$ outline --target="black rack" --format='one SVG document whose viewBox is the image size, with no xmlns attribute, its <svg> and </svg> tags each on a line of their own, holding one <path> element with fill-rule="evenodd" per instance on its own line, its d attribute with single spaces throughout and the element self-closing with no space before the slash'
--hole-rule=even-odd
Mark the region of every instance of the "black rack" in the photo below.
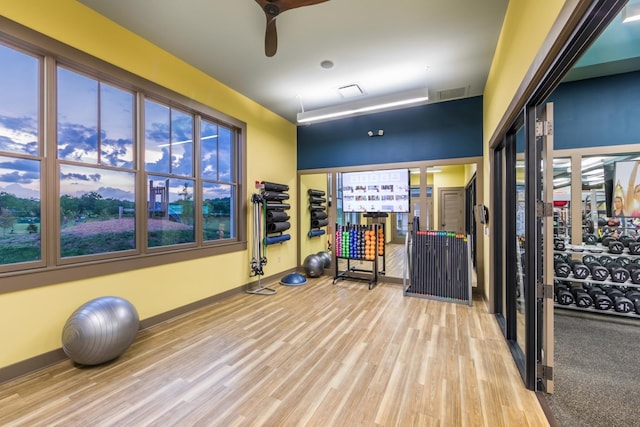
<svg viewBox="0 0 640 427">
<path fill-rule="evenodd" d="M 383 229 L 379 224 L 366 225 L 348 225 L 344 226 L 336 224 L 335 241 L 335 249 L 336 261 L 334 267 L 334 275 L 333 284 L 342 279 L 366 281 L 370 290 L 377 285 L 378 279 L 378 258 L 380 251 L 380 244 L 384 245 L 384 239 L 380 239 L 380 234 Z M 372 269 L 364 269 L 351 266 L 351 260 L 356 260 L 360 262 L 369 262 Z M 347 268 L 341 272 L 339 268 L 339 259 L 345 259 L 347 262 Z"/>
<path fill-rule="evenodd" d="M 640 306 L 637 302 L 638 296 L 628 298 L 628 292 L 633 290 L 640 291 L 640 276 L 626 278 L 626 273 L 612 269 L 608 271 L 600 269 L 603 274 L 594 273 L 593 269 L 589 269 L 589 274 L 585 273 L 577 277 L 574 269 L 568 265 L 564 268 L 559 268 L 558 264 L 569 260 L 583 262 L 587 256 L 598 257 L 598 262 L 607 270 L 609 263 L 616 262 L 626 269 L 625 263 L 640 262 L 640 255 L 634 254 L 630 248 L 625 246 L 621 253 L 612 253 L 609 248 L 601 245 L 567 245 L 563 250 L 554 250 L 554 306 L 560 309 L 586 312 L 603 315 L 640 319 Z M 590 292 L 594 288 L 601 289 L 611 302 L 599 304 Z M 576 291 L 590 293 L 592 305 L 581 304 Z M 611 294 L 612 290 L 617 290 L 623 293 L 615 296 Z M 628 300 L 620 299 L 621 295 Z M 589 265 L 590 261 L 586 261 L 585 265 Z"/>
<path fill-rule="evenodd" d="M 409 281 L 404 283 L 403 290 L 404 295 L 461 303 L 472 304 L 471 258 L 468 236 L 459 233 L 443 231 L 420 231 L 416 229 L 407 236 L 406 247 Z"/>
<path fill-rule="evenodd" d="M 308 233 L 308 237 L 317 237 L 326 234 L 326 230 L 322 229 L 328 225 L 328 217 L 326 205 L 327 200 L 324 197 L 326 193 L 322 190 L 310 189 L 308 191 L 308 196 L 310 215 L 310 229 Z"/>
<path fill-rule="evenodd" d="M 289 189 L 288 185 L 262 181 L 261 184 L 262 188 L 261 195 L 264 201 L 265 221 L 265 232 L 264 245 L 278 244 L 291 239 L 290 235 L 283 233 L 291 227 L 288 221 L 290 217 L 286 211 L 290 209 L 290 204 L 284 202 L 289 199 L 289 194 L 286 193 Z"/>
</svg>

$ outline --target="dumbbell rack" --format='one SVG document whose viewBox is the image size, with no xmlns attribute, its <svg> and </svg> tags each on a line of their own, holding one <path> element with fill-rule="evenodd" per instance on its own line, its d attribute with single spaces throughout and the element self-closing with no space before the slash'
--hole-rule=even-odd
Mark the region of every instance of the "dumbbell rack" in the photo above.
<svg viewBox="0 0 640 427">
<path fill-rule="evenodd" d="M 377 285 L 378 279 L 378 258 L 380 254 L 379 243 L 385 241 L 381 237 L 382 228 L 377 224 L 367 225 L 343 225 L 336 224 L 335 241 L 335 245 L 336 261 L 334 267 L 334 272 L 333 285 L 340 279 L 367 281 L 369 290 L 373 289 Z M 356 260 L 360 262 L 367 261 L 371 263 L 371 269 L 361 269 L 351 265 L 351 260 Z M 346 269 L 341 271 L 339 268 L 339 259 L 346 259 L 347 262 Z"/>
<path fill-rule="evenodd" d="M 573 272 L 566 277 L 554 276 L 554 282 L 567 283 L 569 289 L 576 284 L 589 284 L 597 287 L 611 289 L 623 288 L 640 290 L 640 283 L 634 283 L 629 279 L 622 281 L 608 280 L 611 273 L 604 279 L 595 278 L 590 274 L 584 279 L 575 277 Z M 612 260 L 621 259 L 636 260 L 640 260 L 640 255 L 635 255 L 624 252 L 617 254 L 609 252 L 602 245 L 592 246 L 567 246 L 564 251 L 556 250 L 553 254 L 560 254 L 564 256 L 579 256 L 581 259 L 573 258 L 580 261 L 588 255 L 601 258 L 605 257 Z M 613 308 L 606 310 L 597 309 L 593 306 L 589 307 L 579 307 L 575 305 L 565 304 L 558 303 L 558 296 L 556 291 L 556 298 L 555 307 L 568 310 L 582 311 L 604 315 L 610 315 L 636 319 L 640 319 L 640 314 L 635 311 L 627 313 L 617 311 Z"/>
</svg>

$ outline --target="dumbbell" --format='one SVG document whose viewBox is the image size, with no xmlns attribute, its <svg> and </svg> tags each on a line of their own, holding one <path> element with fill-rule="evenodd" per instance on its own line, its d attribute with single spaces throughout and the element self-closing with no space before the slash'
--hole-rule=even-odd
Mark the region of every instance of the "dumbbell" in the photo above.
<svg viewBox="0 0 640 427">
<path fill-rule="evenodd" d="M 602 237 L 602 246 L 607 247 L 609 247 L 610 243 L 616 241 L 616 238 L 610 235 L 609 235 Z"/>
<path fill-rule="evenodd" d="M 615 262 L 611 262 L 605 267 L 609 270 L 611 279 L 614 282 L 619 283 L 623 283 L 630 279 L 630 274 L 627 269 L 622 267 L 619 263 Z"/>
<path fill-rule="evenodd" d="M 609 275 L 609 270 L 605 267 L 598 263 L 593 262 L 586 265 L 590 270 L 593 280 L 601 282 L 607 279 Z"/>
<path fill-rule="evenodd" d="M 636 242 L 636 239 L 628 235 L 624 235 L 619 237 L 619 241 L 623 244 L 623 246 L 628 248 L 632 242 Z"/>
<path fill-rule="evenodd" d="M 598 258 L 598 262 L 603 266 L 605 266 L 611 262 L 613 262 L 613 258 L 607 255 L 603 255 Z"/>
<path fill-rule="evenodd" d="M 586 245 L 596 245 L 598 242 L 598 238 L 596 235 L 592 234 L 586 234 L 584 235 L 583 236 L 583 240 Z"/>
<path fill-rule="evenodd" d="M 561 253 L 554 253 L 554 262 L 566 262 L 568 258 L 568 257 Z"/>
<path fill-rule="evenodd" d="M 599 293 L 601 294 L 596 294 L 594 298 L 592 295 L 592 297 L 594 301 L 594 307 L 599 310 L 608 310 L 612 308 L 613 308 L 613 302 L 610 297 L 603 293 Z"/>
<path fill-rule="evenodd" d="M 624 250 L 624 244 L 620 241 L 616 240 L 609 242 L 608 248 L 608 252 L 612 254 L 622 254 Z"/>
<path fill-rule="evenodd" d="M 640 264 L 636 263 L 637 262 L 633 262 L 624 267 L 629 271 L 632 283 L 636 284 L 640 284 Z"/>
<path fill-rule="evenodd" d="M 599 295 L 603 295 L 604 293 L 604 291 L 599 287 L 595 286 L 588 290 L 588 294 L 592 297 L 593 301 Z"/>
<path fill-rule="evenodd" d="M 561 305 L 569 305 L 574 303 L 574 298 L 572 294 L 567 288 L 566 286 L 558 286 L 555 291 L 556 295 L 556 298 L 557 302 Z"/>
<path fill-rule="evenodd" d="M 614 304 L 614 308 L 616 312 L 627 313 L 634 311 L 635 307 L 634 303 L 630 300 L 624 296 L 618 296 L 613 299 Z"/>
<path fill-rule="evenodd" d="M 570 274 L 572 270 L 570 265 L 566 262 L 560 261 L 555 261 L 554 264 L 554 270 L 557 277 L 567 278 Z"/>
<path fill-rule="evenodd" d="M 590 270 L 582 261 L 578 260 L 571 259 L 566 263 L 570 266 L 575 278 L 583 280 L 587 278 L 590 274 Z"/>
<path fill-rule="evenodd" d="M 566 248 L 564 239 L 556 238 L 554 240 L 554 250 L 559 251 L 564 251 Z"/>
<path fill-rule="evenodd" d="M 598 259 L 596 256 L 589 254 L 587 254 L 582 257 L 582 261 L 585 265 L 589 263 L 594 262 L 598 263 Z"/>
<path fill-rule="evenodd" d="M 576 286 L 571 288 L 570 292 L 573 294 L 576 306 L 583 308 L 590 307 L 593 303 L 593 299 L 582 287 Z"/>
<path fill-rule="evenodd" d="M 606 290 L 605 289 L 605 293 L 610 299 L 611 297 L 612 301 L 617 297 L 624 296 L 624 293 L 621 291 L 615 288 L 610 288 Z"/>
<path fill-rule="evenodd" d="M 640 300 L 640 290 L 639 290 L 636 288 L 630 290 L 625 293 L 625 297 L 629 299 L 633 302 Z"/>
<path fill-rule="evenodd" d="M 630 254 L 636 255 L 640 255 L 640 242 L 636 241 L 634 242 L 629 242 L 628 249 Z"/>
<path fill-rule="evenodd" d="M 623 267 L 625 267 L 633 261 L 629 258 L 625 256 L 621 256 L 616 259 L 616 261 Z"/>
</svg>

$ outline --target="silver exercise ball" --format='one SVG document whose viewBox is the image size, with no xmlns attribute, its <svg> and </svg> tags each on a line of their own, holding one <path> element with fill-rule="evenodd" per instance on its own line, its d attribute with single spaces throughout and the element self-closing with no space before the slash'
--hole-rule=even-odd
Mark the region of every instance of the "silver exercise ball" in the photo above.
<svg viewBox="0 0 640 427">
<path fill-rule="evenodd" d="M 324 272 L 324 261 L 318 255 L 312 254 L 306 257 L 303 263 L 303 267 L 308 277 L 317 277 L 321 276 Z"/>
<path fill-rule="evenodd" d="M 323 265 L 325 269 L 330 268 L 332 258 L 330 253 L 326 251 L 321 251 L 316 254 L 316 255 L 320 257 L 323 261 L 324 265 Z"/>
<path fill-rule="evenodd" d="M 89 301 L 81 306 L 69 317 L 62 331 L 62 347 L 67 356 L 76 363 L 84 365 L 97 365 L 114 359 L 122 354 L 132 343 L 139 328 L 139 316 L 134 306 L 128 301 L 120 297 L 106 296 Z"/>
</svg>

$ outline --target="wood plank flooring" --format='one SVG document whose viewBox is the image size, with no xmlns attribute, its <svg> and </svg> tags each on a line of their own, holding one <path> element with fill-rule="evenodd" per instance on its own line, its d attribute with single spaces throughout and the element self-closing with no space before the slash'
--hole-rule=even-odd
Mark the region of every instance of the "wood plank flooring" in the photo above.
<svg viewBox="0 0 640 427">
<path fill-rule="evenodd" d="M 242 294 L 140 332 L 132 346 L 122 356 L 109 364 L 81 368 L 67 361 L 0 386 L 0 426 L 444 426 L 549 426 L 534 393 L 525 389 L 493 315 L 487 313 L 482 302 L 475 302 L 474 307 L 402 296 L 401 286 L 381 283 L 371 291 L 364 282 L 340 281 L 333 286 L 330 277 L 323 277 L 294 288 L 273 284 L 278 294 L 271 296 Z"/>
</svg>

